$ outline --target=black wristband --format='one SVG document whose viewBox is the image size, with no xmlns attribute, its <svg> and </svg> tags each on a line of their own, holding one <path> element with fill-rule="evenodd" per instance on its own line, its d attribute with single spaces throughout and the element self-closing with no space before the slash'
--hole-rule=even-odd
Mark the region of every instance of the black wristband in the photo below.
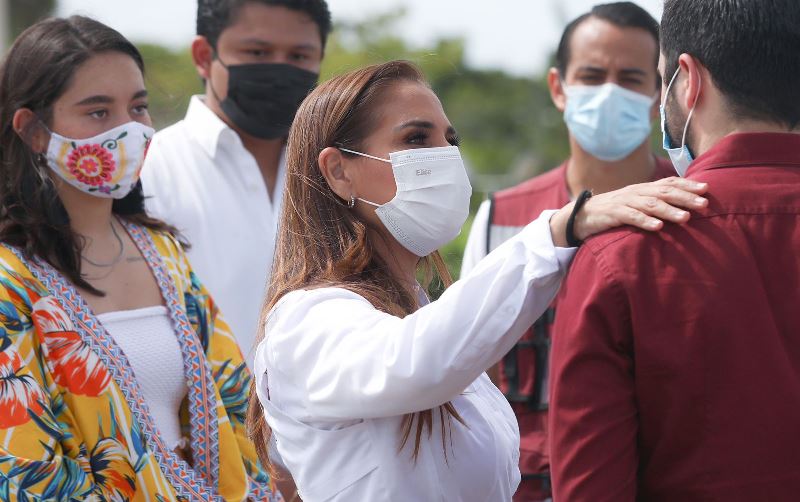
<svg viewBox="0 0 800 502">
<path fill-rule="evenodd" d="M 584 242 L 577 239 L 574 234 L 574 225 L 576 216 L 585 203 L 592 197 L 592 192 L 589 190 L 584 190 L 578 197 L 575 202 L 574 206 L 567 222 L 566 229 L 566 240 L 569 247 L 578 247 Z"/>
</svg>

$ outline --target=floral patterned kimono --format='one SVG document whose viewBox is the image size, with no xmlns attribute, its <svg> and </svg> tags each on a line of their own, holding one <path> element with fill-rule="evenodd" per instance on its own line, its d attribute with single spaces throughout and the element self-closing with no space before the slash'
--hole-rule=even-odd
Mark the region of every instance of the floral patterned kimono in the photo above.
<svg viewBox="0 0 800 502">
<path fill-rule="evenodd" d="M 178 500 L 280 500 L 245 433 L 244 421 L 250 376 L 234 339 L 213 302 L 191 270 L 186 257 L 172 237 L 126 223 L 128 231 L 157 279 L 183 353 L 185 379 L 189 388 L 181 410 L 181 423 L 189 438 L 193 467 L 179 458 L 159 437 L 132 369 L 124 355 L 71 284 L 44 261 L 24 259 L 18 250 L 0 244 L 0 501 L 55 500 L 173 501 Z"/>
</svg>

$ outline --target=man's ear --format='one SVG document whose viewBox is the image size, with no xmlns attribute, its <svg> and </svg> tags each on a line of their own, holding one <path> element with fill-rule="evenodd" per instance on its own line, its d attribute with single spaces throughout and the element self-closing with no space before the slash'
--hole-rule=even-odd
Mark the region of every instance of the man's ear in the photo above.
<svg viewBox="0 0 800 502">
<path fill-rule="evenodd" d="M 682 96 L 683 104 L 686 110 L 690 110 L 698 104 L 702 97 L 703 81 L 708 75 L 707 71 L 697 59 L 690 55 L 685 53 L 680 55 L 678 62 L 682 72 L 684 72 L 687 77 L 680 82 L 675 82 L 676 85 L 680 84 L 684 89 L 683 93 L 677 95 Z"/>
<path fill-rule="evenodd" d="M 327 147 L 321 151 L 318 157 L 318 164 L 322 174 L 332 191 L 344 201 L 348 203 L 355 194 L 351 179 L 349 177 L 343 163 L 344 158 L 341 151 L 337 148 L 331 147 Z"/>
<path fill-rule="evenodd" d="M 210 79 L 210 71 L 211 63 L 214 58 L 214 50 L 208 41 L 205 36 L 196 36 L 192 42 L 191 47 L 191 53 L 193 61 L 199 76 L 205 80 Z"/>
<path fill-rule="evenodd" d="M 12 127 L 17 134 L 31 149 L 35 154 L 41 154 L 46 152 L 50 137 L 49 133 L 43 125 L 37 115 L 31 110 L 27 108 L 20 108 L 14 114 L 12 120 Z"/>
<path fill-rule="evenodd" d="M 547 81 L 552 101 L 558 110 L 563 113 L 566 106 L 566 97 L 558 69 L 553 67 L 548 70 Z"/>
</svg>

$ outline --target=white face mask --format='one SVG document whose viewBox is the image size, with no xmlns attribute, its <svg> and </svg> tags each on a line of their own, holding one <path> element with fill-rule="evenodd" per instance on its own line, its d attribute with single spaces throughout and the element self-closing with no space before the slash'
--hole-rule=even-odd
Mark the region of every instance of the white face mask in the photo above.
<svg viewBox="0 0 800 502">
<path fill-rule="evenodd" d="M 392 164 L 397 190 L 395 197 L 384 205 L 358 198 L 358 200 L 376 207 L 375 212 L 386 228 L 401 245 L 419 257 L 427 256 L 458 236 L 469 213 L 469 204 L 472 190 L 459 149 L 455 146 L 414 149 L 390 153 L 389 160 L 342 148 L 340 150 Z"/>
<path fill-rule="evenodd" d="M 71 185 L 84 192 L 98 197 L 120 199 L 125 197 L 135 186 L 138 180 L 150 139 L 154 133 L 154 129 L 138 122 L 133 121 L 114 128 L 92 138 L 78 139 L 67 138 L 51 131 L 46 157 L 48 165 L 58 176 Z"/>
</svg>

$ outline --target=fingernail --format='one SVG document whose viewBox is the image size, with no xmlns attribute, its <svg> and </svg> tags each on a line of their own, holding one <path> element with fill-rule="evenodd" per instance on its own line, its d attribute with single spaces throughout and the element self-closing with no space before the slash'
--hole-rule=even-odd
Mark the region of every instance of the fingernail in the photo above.
<svg viewBox="0 0 800 502">
<path fill-rule="evenodd" d="M 698 197 L 694 199 L 695 204 L 704 204 L 706 199 L 699 197 Z"/>
<path fill-rule="evenodd" d="M 696 183 L 696 187 L 699 188 L 705 188 L 707 185 L 707 183 Z"/>
<path fill-rule="evenodd" d="M 658 220 L 650 220 L 647 224 L 648 227 L 651 228 L 658 228 L 660 224 L 660 221 Z"/>
<path fill-rule="evenodd" d="M 686 213 L 685 211 L 680 210 L 676 210 L 672 213 L 674 217 L 678 218 L 682 218 Z"/>
</svg>

